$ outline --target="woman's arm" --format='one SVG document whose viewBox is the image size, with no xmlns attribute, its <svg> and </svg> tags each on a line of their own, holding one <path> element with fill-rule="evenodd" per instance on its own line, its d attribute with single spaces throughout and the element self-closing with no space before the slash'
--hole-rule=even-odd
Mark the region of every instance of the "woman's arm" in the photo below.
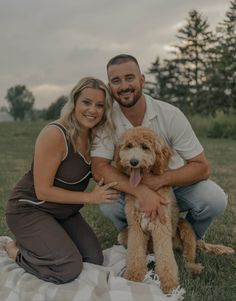
<svg viewBox="0 0 236 301">
<path fill-rule="evenodd" d="M 78 204 L 82 203 L 84 204 L 88 203 L 92 204 L 106 202 L 110 202 L 116 198 L 117 198 L 117 193 L 111 188 L 117 183 L 111 183 L 101 186 L 96 185 L 96 186 L 92 192 L 79 192 L 71 191 L 54 186 L 54 181 L 57 170 L 66 152 L 64 137 L 58 128 L 48 126 L 42 130 L 37 139 L 35 147 L 34 164 L 33 169 L 35 190 L 37 198 L 44 201 L 57 203 Z"/>
</svg>

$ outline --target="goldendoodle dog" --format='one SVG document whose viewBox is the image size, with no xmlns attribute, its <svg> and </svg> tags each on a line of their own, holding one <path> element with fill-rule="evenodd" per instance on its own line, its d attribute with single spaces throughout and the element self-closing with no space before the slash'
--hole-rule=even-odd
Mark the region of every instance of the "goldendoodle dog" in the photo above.
<svg viewBox="0 0 236 301">
<path fill-rule="evenodd" d="M 167 223 L 163 224 L 159 220 L 158 216 L 152 221 L 141 212 L 140 212 L 138 203 L 132 195 L 126 194 L 126 201 L 125 210 L 128 226 L 128 232 L 123 232 L 120 236 L 120 240 L 125 246 L 127 243 L 127 265 L 124 276 L 127 279 L 135 281 L 142 281 L 147 271 L 146 259 L 147 249 L 151 240 L 155 258 L 155 273 L 159 276 L 162 292 L 169 293 L 179 286 L 178 269 L 173 250 L 174 245 L 183 250 L 183 257 L 186 267 L 191 271 L 195 273 L 200 273 L 204 267 L 200 264 L 195 263 L 196 249 L 196 240 L 195 235 L 191 226 L 185 219 L 178 219 L 179 212 L 174 194 L 170 187 L 163 187 L 157 192 L 170 202 L 164 208 Z M 119 170 L 129 176 L 130 184 L 135 187 L 140 183 L 143 175 L 150 173 L 157 175 L 162 175 L 167 168 L 171 155 L 169 147 L 161 140 L 155 132 L 148 128 L 136 127 L 127 130 L 120 138 L 117 144 L 115 156 L 116 165 Z M 208 250 L 215 253 L 231 253 L 232 249 L 218 245 L 211 245 L 203 243 L 198 247 L 206 251 Z"/>
</svg>

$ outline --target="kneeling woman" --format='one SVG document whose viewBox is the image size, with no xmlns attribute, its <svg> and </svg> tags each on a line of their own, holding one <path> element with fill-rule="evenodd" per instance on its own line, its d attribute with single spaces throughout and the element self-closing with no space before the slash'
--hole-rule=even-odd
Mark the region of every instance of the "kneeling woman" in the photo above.
<svg viewBox="0 0 236 301">
<path fill-rule="evenodd" d="M 18 183 L 14 189 L 7 204 L 6 215 L 7 224 L 17 240 L 7 243 L 6 248 L 9 256 L 28 272 L 43 280 L 59 284 L 71 281 L 77 277 L 82 270 L 83 261 L 101 265 L 103 261 L 102 250 L 94 233 L 82 216 L 79 211 L 85 204 L 97 204 L 105 202 L 110 202 L 118 198 L 117 192 L 112 188 L 116 183 L 103 185 L 102 181 L 90 192 L 84 192 L 91 177 L 90 164 L 90 145 L 93 137 L 100 127 L 107 127 L 112 131 L 113 127 L 111 116 L 112 99 L 106 86 L 102 81 L 89 77 L 81 80 L 72 90 L 68 101 L 63 109 L 61 118 L 43 128 L 36 141 L 34 159 L 31 168 Z"/>
</svg>

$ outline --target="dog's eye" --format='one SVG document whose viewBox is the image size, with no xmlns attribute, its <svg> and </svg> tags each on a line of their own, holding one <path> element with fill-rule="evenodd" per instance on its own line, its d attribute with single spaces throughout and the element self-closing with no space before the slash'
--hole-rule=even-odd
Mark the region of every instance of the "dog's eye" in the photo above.
<svg viewBox="0 0 236 301">
<path fill-rule="evenodd" d="M 148 146 L 146 144 L 142 144 L 141 146 L 143 150 L 150 150 Z"/>
<path fill-rule="evenodd" d="M 130 143 L 128 143 L 126 146 L 127 149 L 130 149 L 134 146 Z"/>
</svg>

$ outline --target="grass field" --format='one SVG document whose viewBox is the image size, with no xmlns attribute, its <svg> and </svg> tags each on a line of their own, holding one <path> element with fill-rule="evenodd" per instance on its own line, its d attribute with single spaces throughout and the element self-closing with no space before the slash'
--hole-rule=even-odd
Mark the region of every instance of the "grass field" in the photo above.
<svg viewBox="0 0 236 301">
<path fill-rule="evenodd" d="M 0 123 L 0 235 L 11 235 L 5 224 L 4 212 L 7 199 L 10 192 L 14 185 L 29 167 L 31 162 L 34 146 L 34 142 L 37 135 L 45 123 L 39 122 L 21 122 L 17 123 Z M 235 154 L 236 144 L 236 140 L 214 139 L 209 139 L 199 137 L 205 148 L 207 156 L 211 164 L 212 170 L 211 178 L 221 185 L 227 193 L 229 197 L 229 203 L 226 212 L 216 219 L 210 228 L 207 234 L 206 241 L 221 243 L 231 246 L 236 250 L 236 176 L 235 172 L 236 168 L 236 158 Z M 236 300 L 236 255 L 224 256 L 215 256 L 197 253 L 197 261 L 202 263 L 206 267 L 201 276 L 194 278 L 183 269 L 180 256 L 176 254 L 177 260 L 180 267 L 180 274 L 181 284 L 186 290 L 185 300 L 190 301 L 230 301 Z M 96 206 L 87 206 L 81 210 L 88 221 L 94 229 L 102 244 L 103 248 L 109 247 L 116 242 L 116 237 L 117 233 L 112 224 L 102 216 Z"/>
</svg>

